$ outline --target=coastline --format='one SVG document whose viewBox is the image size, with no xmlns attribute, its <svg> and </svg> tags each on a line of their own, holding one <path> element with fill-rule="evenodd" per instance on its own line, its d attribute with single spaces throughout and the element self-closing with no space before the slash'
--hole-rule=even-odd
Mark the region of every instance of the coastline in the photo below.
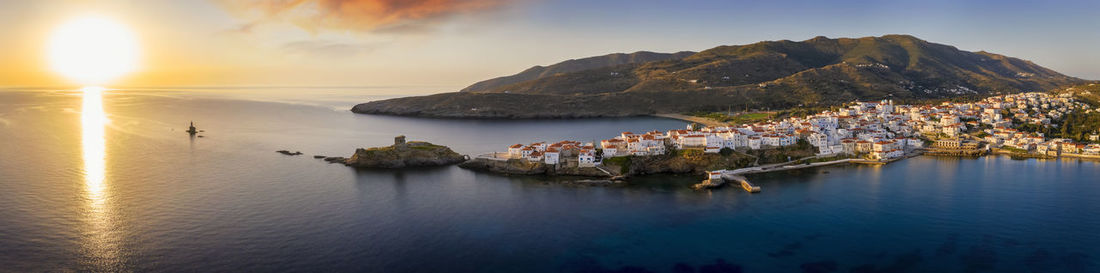
<svg viewBox="0 0 1100 273">
<path fill-rule="evenodd" d="M 860 163 L 858 159 L 852 159 L 842 159 L 831 161 L 808 163 L 810 164 L 792 165 L 796 162 L 788 162 L 766 167 L 750 167 L 737 169 L 728 171 L 731 174 L 739 175 L 746 174 L 753 174 L 773 172 L 793 170 L 808 168 L 820 167 L 850 163 Z"/>
<path fill-rule="evenodd" d="M 650 116 L 665 118 L 680 120 L 688 122 L 698 123 L 706 126 L 711 127 L 728 126 L 728 123 L 722 122 L 708 118 L 702 117 L 691 116 L 682 114 L 666 113 L 659 113 L 657 114 L 653 114 Z"/>
<path fill-rule="evenodd" d="M 910 152 L 900 157 L 894 158 L 887 160 L 871 160 L 859 158 L 847 158 L 821 162 L 815 162 L 804 164 L 796 164 L 803 159 L 781 163 L 771 164 L 767 166 L 762 166 L 742 168 L 728 171 L 731 174 L 741 175 L 742 174 L 753 174 L 784 171 L 828 166 L 846 164 L 882 165 L 895 162 L 914 157 L 923 155 L 923 152 L 918 150 Z"/>
<path fill-rule="evenodd" d="M 552 144 L 537 142 L 508 146 L 508 161 L 499 161 L 495 153 L 490 157 L 480 156 L 463 167 L 507 174 L 539 174 L 554 175 L 580 173 L 580 166 L 595 167 L 590 176 L 625 176 L 667 173 L 707 173 L 710 180 L 715 178 L 715 172 L 731 175 L 781 171 L 840 164 L 882 165 L 920 155 L 931 155 L 961 157 L 978 157 L 990 154 L 1007 154 L 1015 158 L 1055 158 L 1054 154 L 1026 152 L 1030 150 L 1044 151 L 1054 143 L 1061 149 L 1064 140 L 1047 140 L 1042 136 L 1006 128 L 1018 123 L 1041 121 L 1005 119 L 995 110 L 1010 106 L 1021 116 L 1025 109 L 1060 107 L 1060 112 L 1087 107 L 1068 96 L 1032 92 L 988 97 L 977 103 L 944 103 L 935 111 L 925 111 L 930 105 L 895 105 L 892 99 L 875 102 L 856 102 L 839 109 L 824 110 L 817 114 L 777 119 L 775 115 L 744 117 L 750 119 L 768 118 L 766 122 L 735 125 L 721 117 L 679 114 L 675 111 L 655 111 L 647 116 L 693 123 L 685 130 L 654 131 L 641 134 L 626 132 L 598 143 L 610 153 L 605 156 L 595 140 L 589 143 L 567 140 Z M 994 145 L 1004 142 L 1007 147 L 1023 146 L 1019 149 L 978 148 L 984 141 L 972 142 L 970 134 L 982 128 Z M 1076 144 L 1076 149 L 1089 153 L 1080 157 L 1098 154 L 1099 144 Z M 696 124 L 707 126 L 700 129 Z"/>
</svg>

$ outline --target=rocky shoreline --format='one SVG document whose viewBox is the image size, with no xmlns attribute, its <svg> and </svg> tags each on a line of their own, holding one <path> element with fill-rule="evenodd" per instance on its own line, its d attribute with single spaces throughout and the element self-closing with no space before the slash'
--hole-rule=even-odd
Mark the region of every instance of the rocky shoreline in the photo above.
<svg viewBox="0 0 1100 273">
<path fill-rule="evenodd" d="M 455 152 L 448 147 L 425 142 L 415 141 L 405 142 L 405 136 L 399 136 L 395 138 L 395 144 L 387 147 L 361 148 L 357 149 L 353 155 L 345 160 L 344 164 L 352 167 L 369 168 L 396 168 L 452 165 L 466 161 L 467 157 Z"/>
<path fill-rule="evenodd" d="M 406 142 L 404 136 L 396 136 L 394 145 L 384 147 L 360 148 L 349 158 L 336 156 L 332 157 L 321 155 L 314 155 L 313 158 L 322 160 L 331 163 L 339 163 L 347 166 L 359 168 L 379 168 L 392 169 L 410 167 L 422 167 L 452 165 L 465 162 L 469 157 L 457 153 L 448 147 L 420 141 L 412 141 Z M 276 152 L 286 155 L 301 155 L 301 152 L 290 152 L 286 150 L 281 150 Z"/>
<path fill-rule="evenodd" d="M 605 159 L 601 166 L 591 167 L 582 167 L 566 164 L 547 164 L 539 162 L 533 162 L 523 159 L 504 159 L 481 156 L 459 164 L 460 167 L 472 170 L 509 175 L 533 175 L 590 177 L 616 181 L 626 179 L 633 176 L 657 174 L 704 174 L 707 170 L 740 168 L 750 166 L 756 160 L 750 156 L 736 153 L 728 155 L 698 153 L 681 151 L 672 154 L 649 156 L 634 156 Z"/>
<path fill-rule="evenodd" d="M 483 158 L 479 157 L 459 164 L 459 167 L 472 170 L 511 175 L 536 175 L 559 176 L 573 176 L 603 178 L 610 178 L 619 175 L 615 173 L 600 169 L 596 167 L 570 167 L 556 166 L 556 164 L 535 163 L 522 159 L 510 159 L 504 160 Z"/>
</svg>

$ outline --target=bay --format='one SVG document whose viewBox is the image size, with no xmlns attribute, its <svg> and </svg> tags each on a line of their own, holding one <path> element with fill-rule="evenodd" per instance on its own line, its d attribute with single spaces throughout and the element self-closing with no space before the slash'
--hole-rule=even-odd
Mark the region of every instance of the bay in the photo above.
<svg viewBox="0 0 1100 273">
<path fill-rule="evenodd" d="M 313 159 L 312 155 L 347 156 L 358 147 L 387 146 L 395 135 L 442 144 L 468 155 L 504 150 L 510 144 L 571 139 L 586 142 L 610 137 L 622 131 L 669 130 L 686 126 L 680 121 L 648 117 L 570 120 L 458 120 L 359 115 L 346 111 L 356 102 L 409 95 L 408 88 L 147 88 L 106 90 L 102 97 L 105 122 L 99 135 L 82 114 L 85 95 L 74 90 L 8 89 L 0 91 L 0 257 L 0 271 L 191 271 L 532 272 L 665 272 L 740 269 L 746 272 L 813 272 L 828 269 L 845 272 L 1090 272 L 1100 270 L 1099 216 L 1100 168 L 1094 160 L 1014 160 L 1002 157 L 970 159 L 918 157 L 883 166 L 842 166 L 751 176 L 764 191 L 754 195 L 735 189 L 696 192 L 687 187 L 702 177 L 675 174 L 641 177 L 624 186 L 596 187 L 562 185 L 544 177 L 505 176 L 473 172 L 452 166 L 399 170 L 357 170 Z M 191 120 L 205 132 L 193 139 L 183 132 Z M 304 152 L 305 156 L 291 157 L 273 152 L 282 149 Z"/>
</svg>

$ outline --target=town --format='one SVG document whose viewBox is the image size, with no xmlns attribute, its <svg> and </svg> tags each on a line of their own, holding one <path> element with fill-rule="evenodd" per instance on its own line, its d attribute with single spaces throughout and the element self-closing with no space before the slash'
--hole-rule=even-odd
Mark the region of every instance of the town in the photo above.
<svg viewBox="0 0 1100 273">
<path fill-rule="evenodd" d="M 926 151 L 946 152 L 955 151 L 972 151 L 1028 154 L 1043 157 L 1069 156 L 1088 157 L 1100 157 L 1100 144 L 1076 143 L 1068 139 L 1044 137 L 1042 133 L 1021 131 L 1015 128 L 1023 124 L 1033 124 L 1039 126 L 1054 126 L 1052 122 L 1077 109 L 1090 113 L 1097 110 L 1073 99 L 1071 94 L 1052 95 L 1034 92 L 989 97 L 980 101 L 962 103 L 948 102 L 926 105 L 895 105 L 892 100 L 869 102 L 854 102 L 842 108 L 824 111 L 804 117 L 796 117 L 751 124 L 703 127 L 693 124 L 684 129 L 638 133 L 625 132 L 597 143 L 566 141 L 551 143 L 542 142 L 510 145 L 506 153 L 492 154 L 499 159 L 520 159 L 548 164 L 567 164 L 580 167 L 592 167 L 600 164 L 603 159 L 625 156 L 645 156 L 666 154 L 671 149 L 698 150 L 704 153 L 719 153 L 725 149 L 746 151 L 791 146 L 803 140 L 813 147 L 819 157 L 842 155 L 847 157 L 884 162 L 900 158 L 908 154 Z M 1100 136 L 1095 131 L 1087 137 L 1095 143 Z"/>
</svg>

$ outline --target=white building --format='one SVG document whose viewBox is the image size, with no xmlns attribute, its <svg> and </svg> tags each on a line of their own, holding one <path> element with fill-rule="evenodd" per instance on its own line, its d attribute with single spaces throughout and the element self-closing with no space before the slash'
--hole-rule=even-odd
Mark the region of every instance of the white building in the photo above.
<svg viewBox="0 0 1100 273">
<path fill-rule="evenodd" d="M 709 171 L 708 174 L 708 179 L 711 180 L 718 180 L 722 179 L 722 176 L 723 170 L 718 170 L 720 171 Z"/>
<path fill-rule="evenodd" d="M 555 164 L 559 163 L 560 151 L 554 148 L 548 148 L 544 154 L 543 156 L 545 164 Z"/>
<path fill-rule="evenodd" d="M 681 142 L 680 143 L 681 149 L 687 147 L 702 147 L 706 146 L 706 137 L 701 134 L 692 134 L 690 135 L 683 136 L 680 138 Z"/>
<path fill-rule="evenodd" d="M 757 136 L 753 136 L 748 138 L 748 147 L 751 149 L 760 149 L 762 146 L 762 138 Z"/>
<path fill-rule="evenodd" d="M 619 150 L 617 146 L 611 145 L 609 146 L 605 145 L 603 149 L 603 157 L 607 158 L 619 156 Z"/>
<path fill-rule="evenodd" d="M 508 148 L 508 153 L 510 158 L 519 158 L 523 157 L 522 150 L 524 146 L 521 144 L 514 144 Z"/>
<path fill-rule="evenodd" d="M 578 154 L 578 162 L 580 167 L 591 167 L 595 166 L 595 155 L 593 151 L 586 149 L 582 149 Z"/>
<path fill-rule="evenodd" d="M 718 153 L 721 149 L 721 147 L 717 145 L 709 145 L 705 147 L 704 152 L 707 153 Z"/>
<path fill-rule="evenodd" d="M 815 132 L 810 134 L 807 138 L 808 142 L 812 145 L 816 147 L 823 147 L 828 146 L 829 142 L 829 139 L 827 135 L 822 133 Z"/>
</svg>

